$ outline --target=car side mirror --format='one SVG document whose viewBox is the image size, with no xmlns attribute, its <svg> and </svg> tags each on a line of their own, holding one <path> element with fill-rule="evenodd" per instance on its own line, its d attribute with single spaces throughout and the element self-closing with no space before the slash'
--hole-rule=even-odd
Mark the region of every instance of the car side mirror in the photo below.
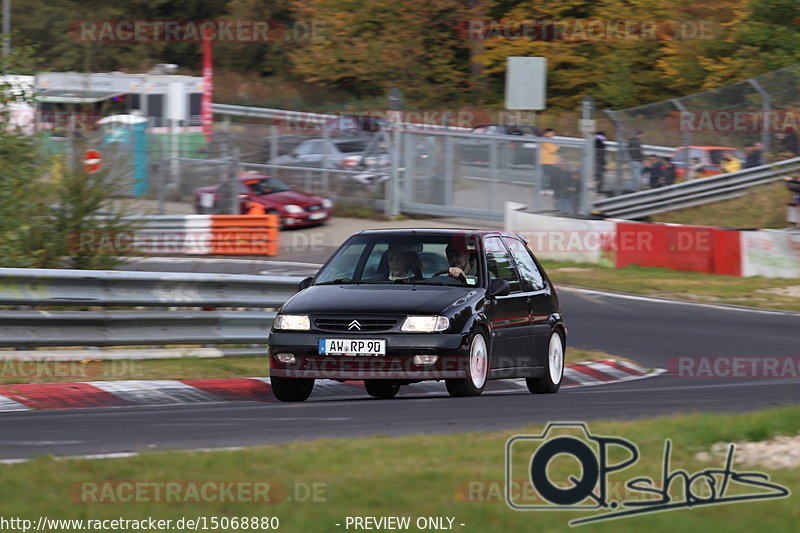
<svg viewBox="0 0 800 533">
<path fill-rule="evenodd" d="M 313 281 L 313 277 L 305 277 L 299 284 L 299 290 L 303 290 L 311 285 Z"/>
<path fill-rule="evenodd" d="M 489 283 L 488 294 L 492 297 L 509 295 L 510 291 L 510 285 L 506 280 L 502 279 L 491 279 Z"/>
</svg>

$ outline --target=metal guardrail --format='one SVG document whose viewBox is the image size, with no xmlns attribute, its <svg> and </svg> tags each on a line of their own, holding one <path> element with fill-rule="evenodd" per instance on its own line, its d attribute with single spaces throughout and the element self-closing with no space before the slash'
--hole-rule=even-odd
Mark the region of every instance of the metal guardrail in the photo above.
<svg viewBox="0 0 800 533">
<path fill-rule="evenodd" d="M 0 346 L 24 348 L 54 346 L 106 346 L 184 344 L 230 344 L 265 343 L 277 308 L 296 292 L 301 277 L 289 277 L 215 274 L 27 269 L 1 268 L 0 273 L 0 306 L 89 307 L 133 306 L 150 308 L 138 310 L 0 310 Z M 180 310 L 152 309 L 157 307 L 208 308 L 244 308 L 248 310 Z"/>
<path fill-rule="evenodd" d="M 726 174 L 697 179 L 691 181 L 602 200 L 595 203 L 594 209 L 606 216 L 621 218 L 639 218 L 663 212 L 696 206 L 744 195 L 747 189 L 777 180 L 787 173 L 800 170 L 800 157 Z"/>
</svg>

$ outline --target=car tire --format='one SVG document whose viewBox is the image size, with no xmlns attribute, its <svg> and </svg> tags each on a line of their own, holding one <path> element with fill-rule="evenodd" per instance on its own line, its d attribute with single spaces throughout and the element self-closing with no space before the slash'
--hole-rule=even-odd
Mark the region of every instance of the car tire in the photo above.
<svg viewBox="0 0 800 533">
<path fill-rule="evenodd" d="M 526 382 L 529 392 L 536 394 L 550 394 L 555 393 L 559 390 L 563 377 L 565 354 L 563 336 L 559 330 L 556 330 L 551 333 L 548 345 L 548 350 L 544 375 L 538 378 L 526 378 Z"/>
<path fill-rule="evenodd" d="M 398 394 L 400 387 L 399 383 L 389 380 L 365 380 L 364 383 L 367 393 L 373 397 L 383 399 L 390 399 L 394 397 Z"/>
<path fill-rule="evenodd" d="M 293 378 L 279 377 L 275 376 L 270 378 L 271 387 L 274 395 L 279 400 L 283 402 L 303 402 L 308 398 L 313 390 L 315 380 L 310 378 Z"/>
<path fill-rule="evenodd" d="M 471 335 L 469 341 L 469 360 L 467 368 L 468 377 L 457 379 L 446 379 L 445 382 L 449 395 L 454 397 L 477 396 L 481 394 L 485 387 L 488 376 L 489 362 L 489 352 L 486 337 L 482 330 L 478 330 Z"/>
</svg>

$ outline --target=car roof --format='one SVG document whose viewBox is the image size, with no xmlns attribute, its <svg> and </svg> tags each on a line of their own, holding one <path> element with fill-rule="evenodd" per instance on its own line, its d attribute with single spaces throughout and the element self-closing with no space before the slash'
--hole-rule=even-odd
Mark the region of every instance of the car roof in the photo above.
<svg viewBox="0 0 800 533">
<path fill-rule="evenodd" d="M 446 228 L 395 228 L 391 229 L 371 229 L 360 231 L 353 235 L 458 235 L 466 233 L 474 235 L 486 236 L 487 235 L 495 235 L 511 237 L 519 237 L 516 234 L 500 230 Z"/>
</svg>

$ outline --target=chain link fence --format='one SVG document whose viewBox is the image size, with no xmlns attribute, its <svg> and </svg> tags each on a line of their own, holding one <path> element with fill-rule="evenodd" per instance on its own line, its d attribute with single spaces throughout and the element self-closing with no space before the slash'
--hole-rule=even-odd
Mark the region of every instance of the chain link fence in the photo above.
<svg viewBox="0 0 800 533">
<path fill-rule="evenodd" d="M 679 180 L 692 177 L 689 171 L 694 159 L 700 170 L 697 175 L 719 174 L 724 170 L 720 165 L 725 152 L 738 159 L 744 167 L 800 156 L 798 137 L 800 130 L 800 68 L 798 64 L 737 83 L 684 97 L 628 109 L 606 112 L 616 128 L 616 138 L 624 142 L 624 148 L 617 153 L 617 181 L 621 184 L 630 183 L 632 169 L 638 172 L 636 150 L 630 150 L 630 142 L 636 131 L 642 132 L 640 143 L 677 147 L 673 156 Z M 648 153 L 643 154 L 646 161 Z"/>
<path fill-rule="evenodd" d="M 594 185 L 586 181 L 585 163 L 585 142 L 581 139 L 436 130 L 389 128 L 375 132 L 331 130 L 327 128 L 308 127 L 301 131 L 287 132 L 273 121 L 247 118 L 247 122 L 227 120 L 217 124 L 213 135 L 208 141 L 199 127 L 160 123 L 158 119 L 143 119 L 138 130 L 134 124 L 106 124 L 94 131 L 68 136 L 44 135 L 42 149 L 50 155 L 94 148 L 102 153 L 102 164 L 111 177 L 121 183 L 120 196 L 157 200 L 160 213 L 168 201 L 185 203 L 203 213 L 233 213 L 246 207 L 240 195 L 247 191 L 240 179 L 245 172 L 276 177 L 295 189 L 329 198 L 338 206 L 349 205 L 393 215 L 403 212 L 434 216 L 456 216 L 502 219 L 505 202 L 511 201 L 526 204 L 535 210 L 575 214 L 581 212 L 582 195 L 591 195 Z M 218 198 L 213 205 L 200 204 L 201 188 L 214 188 Z"/>
</svg>

